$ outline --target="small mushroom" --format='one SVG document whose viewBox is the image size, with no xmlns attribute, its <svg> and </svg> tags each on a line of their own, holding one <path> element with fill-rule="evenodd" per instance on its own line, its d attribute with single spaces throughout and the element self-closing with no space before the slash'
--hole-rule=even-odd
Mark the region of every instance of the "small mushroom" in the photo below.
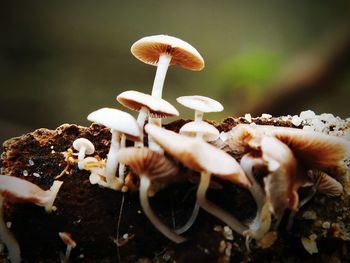
<svg viewBox="0 0 350 263">
<path fill-rule="evenodd" d="M 210 213 L 217 217 L 230 226 L 233 230 L 242 235 L 247 228 L 234 217 L 206 199 L 205 195 L 210 183 L 211 174 L 245 187 L 250 187 L 250 182 L 235 159 L 226 153 L 207 143 L 200 138 L 193 138 L 181 135 L 176 133 L 156 126 L 148 123 L 145 127 L 146 132 L 153 137 L 153 138 L 164 150 L 189 168 L 201 173 L 201 178 L 197 193 L 197 200 L 200 206 Z"/>
<path fill-rule="evenodd" d="M 91 141 L 85 138 L 77 138 L 73 143 L 73 148 L 79 152 L 78 155 L 78 159 L 79 161 L 84 159 L 86 154 L 89 155 L 89 154 L 93 154 L 95 150 L 95 148 Z"/>
<path fill-rule="evenodd" d="M 154 152 L 147 148 L 128 147 L 120 150 L 119 153 L 119 162 L 128 165 L 134 173 L 140 177 L 140 203 L 146 215 L 155 227 L 164 235 L 176 243 L 181 243 L 186 239 L 178 235 L 163 223 L 159 219 L 153 211 L 149 203 L 149 197 L 151 190 L 156 191 L 151 187 L 154 187 L 154 181 L 167 181 L 177 174 L 177 167 L 164 156 L 158 153 Z"/>
<path fill-rule="evenodd" d="M 111 129 L 112 136 L 111 139 L 111 143 L 107 159 L 106 167 L 105 172 L 106 182 L 100 182 L 101 185 L 115 190 L 120 190 L 124 182 L 123 176 L 119 178 L 116 177 L 116 175 L 118 164 L 118 151 L 120 147 L 120 135 L 124 134 L 135 141 L 140 140 L 140 129 L 134 117 L 127 113 L 116 109 L 108 108 L 102 108 L 93 112 L 88 115 L 87 119 L 94 122 L 99 123 Z"/>
<path fill-rule="evenodd" d="M 21 203 L 25 202 L 32 203 L 44 207 L 47 212 L 51 212 L 53 208 L 53 203 L 61 186 L 63 182 L 59 181 L 55 181 L 50 189 L 45 191 L 36 185 L 26 180 L 11 176 L 5 175 L 0 175 L 0 238 L 5 244 L 9 252 L 9 256 L 12 263 L 17 263 L 21 262 L 20 249 L 18 244 L 16 240 L 5 224 L 3 216 L 3 203 L 5 199 L 11 202 L 17 203 Z"/>
<path fill-rule="evenodd" d="M 117 96 L 117 101 L 123 105 L 128 108 L 139 112 L 137 120 L 142 132 L 145 123 L 146 117 L 149 116 L 153 118 L 162 118 L 178 116 L 179 114 L 175 107 L 165 100 L 146 94 L 136 91 L 131 90 L 123 92 Z M 142 142 L 135 142 L 135 146 L 143 147 L 143 133 L 141 137 Z"/>
<path fill-rule="evenodd" d="M 176 98 L 177 102 L 188 108 L 195 110 L 195 121 L 202 121 L 204 113 L 215 112 L 220 112 L 224 109 L 221 103 L 208 97 L 196 95 L 191 95 L 193 96 L 183 96 Z"/>
<path fill-rule="evenodd" d="M 68 263 L 69 261 L 70 256 L 72 249 L 76 247 L 77 244 L 76 243 L 72 238 L 70 233 L 64 232 L 58 232 L 59 236 L 64 243 L 66 246 L 67 244 L 66 252 L 63 260 L 62 263 Z"/>
<path fill-rule="evenodd" d="M 316 186 L 317 183 L 317 191 L 330 197 L 340 196 L 343 192 L 343 188 L 342 184 L 324 172 L 319 170 L 313 169 L 308 171 L 307 170 L 307 175 Z"/>
</svg>

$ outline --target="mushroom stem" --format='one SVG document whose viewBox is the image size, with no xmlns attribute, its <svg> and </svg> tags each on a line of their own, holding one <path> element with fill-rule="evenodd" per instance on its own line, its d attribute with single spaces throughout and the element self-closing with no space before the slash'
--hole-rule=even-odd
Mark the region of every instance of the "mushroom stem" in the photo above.
<svg viewBox="0 0 350 263">
<path fill-rule="evenodd" d="M 116 173 L 118 165 L 118 151 L 120 147 L 119 138 L 120 140 L 120 133 L 112 129 L 111 132 L 112 133 L 110 149 L 109 150 L 106 165 L 106 175 L 105 173 L 107 186 L 113 188 L 113 186 L 115 186 L 119 187 L 118 181 L 116 177 Z"/>
<path fill-rule="evenodd" d="M 119 163 L 119 180 L 123 182 L 124 182 L 125 165 L 126 164 Z M 125 134 L 122 134 L 121 136 L 120 145 L 120 149 L 125 148 L 126 144 L 126 138 Z"/>
<path fill-rule="evenodd" d="M 198 215 L 200 206 L 199 206 L 198 202 L 196 202 L 190 218 L 189 219 L 183 226 L 175 230 L 176 233 L 180 235 L 187 231 L 194 223 Z"/>
<path fill-rule="evenodd" d="M 86 148 L 85 146 L 82 146 L 79 151 L 78 155 L 78 159 L 79 161 L 83 160 L 85 156 Z"/>
<path fill-rule="evenodd" d="M 214 204 L 206 199 L 206 192 L 209 186 L 210 182 L 211 174 L 206 172 L 202 172 L 201 174 L 201 178 L 199 186 L 197 192 L 197 201 L 200 206 L 208 212 L 210 213 L 224 222 L 236 232 L 241 235 L 245 232 L 248 228 L 238 221 L 235 217 L 231 215 Z"/>
<path fill-rule="evenodd" d="M 45 209 L 47 213 L 49 213 L 53 210 L 56 209 L 53 205 L 53 204 L 55 200 L 59 190 L 63 183 L 63 181 L 61 181 L 55 180 L 49 191 L 50 191 L 50 196 L 51 196 L 49 200 L 45 205 Z"/>
<path fill-rule="evenodd" d="M 149 149 L 155 152 L 157 152 L 161 154 L 163 154 L 164 151 L 163 150 L 153 139 L 149 134 L 148 137 L 148 145 Z M 161 118 L 153 118 L 149 117 L 149 123 L 152 124 L 157 125 L 155 126 L 161 127 Z"/>
<path fill-rule="evenodd" d="M 20 249 L 19 245 L 17 241 L 13 235 L 9 230 L 6 225 L 4 221 L 3 214 L 3 203 L 4 199 L 0 194 L 0 238 L 5 244 L 7 248 L 9 255 L 10 261 L 13 263 L 20 263 L 21 261 Z"/>
<path fill-rule="evenodd" d="M 195 111 L 195 120 L 193 121 L 202 121 L 203 119 L 204 113 L 202 111 L 196 110 Z"/>
<path fill-rule="evenodd" d="M 186 239 L 178 235 L 168 227 L 160 221 L 153 211 L 149 203 L 148 195 L 148 191 L 150 187 L 151 183 L 151 180 L 145 175 L 140 175 L 140 200 L 143 210 L 148 218 L 155 227 L 164 235 L 171 240 L 176 243 L 180 243 L 185 241 Z"/>
<path fill-rule="evenodd" d="M 148 111 L 146 107 L 142 107 L 137 118 L 137 122 L 141 130 L 141 141 L 135 142 L 134 145 L 136 147 L 140 147 L 140 148 L 144 147 L 144 125 L 148 115 Z"/>
<path fill-rule="evenodd" d="M 172 58 L 172 56 L 166 53 L 162 53 L 159 58 L 157 65 L 157 69 L 153 85 L 152 90 L 152 96 L 160 98 L 162 97 L 162 93 L 165 77 Z"/>
<path fill-rule="evenodd" d="M 67 245 L 67 247 L 65 255 L 63 261 L 63 263 L 68 263 L 69 261 L 70 255 L 73 247 L 69 245 Z"/>
</svg>

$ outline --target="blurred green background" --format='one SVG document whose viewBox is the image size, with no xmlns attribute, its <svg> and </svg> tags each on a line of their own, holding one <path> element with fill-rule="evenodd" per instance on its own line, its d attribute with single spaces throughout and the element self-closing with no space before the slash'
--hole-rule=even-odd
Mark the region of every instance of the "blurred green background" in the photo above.
<svg viewBox="0 0 350 263">
<path fill-rule="evenodd" d="M 1 2 L 0 73 L 0 103 L 2 107 L 0 115 L 0 141 L 41 127 L 54 128 L 63 123 L 89 124 L 85 117 L 92 111 L 105 106 L 123 109 L 114 99 L 122 91 L 132 89 L 150 93 L 156 68 L 142 63 L 132 56 L 129 46 L 145 35 L 166 34 L 178 37 L 192 44 L 202 55 L 207 65 L 202 72 L 193 72 L 174 66 L 168 70 L 163 96 L 179 110 L 183 118 L 191 118 L 193 114 L 175 102 L 178 96 L 195 94 L 209 96 L 222 102 L 226 111 L 216 114 L 207 114 L 206 118 L 219 121 L 228 116 L 238 116 L 248 112 L 255 116 L 264 112 L 275 115 L 286 114 L 297 114 L 304 109 L 311 109 L 318 113 L 329 112 L 344 118 L 349 117 L 350 75 L 350 0 L 321 1 L 251 1 L 237 0 L 211 1 L 207 0 L 180 1 L 5 1 Z"/>
</svg>

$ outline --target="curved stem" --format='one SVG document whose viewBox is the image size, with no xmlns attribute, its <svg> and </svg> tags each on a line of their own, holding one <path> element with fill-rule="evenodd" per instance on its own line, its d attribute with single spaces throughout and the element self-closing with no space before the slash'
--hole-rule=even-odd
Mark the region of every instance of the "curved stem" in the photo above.
<svg viewBox="0 0 350 263">
<path fill-rule="evenodd" d="M 118 165 L 118 151 L 120 147 L 119 141 L 120 137 L 120 133 L 114 130 L 111 130 L 112 135 L 110 148 L 108 154 L 106 165 L 106 175 L 105 173 L 107 185 L 109 187 L 113 187 L 116 182 L 117 182 L 116 173 Z"/>
<path fill-rule="evenodd" d="M 162 97 L 162 92 L 165 78 L 172 56 L 166 53 L 164 53 L 160 55 L 157 65 L 157 69 L 153 85 L 152 90 L 152 96 L 160 98 Z"/>
<path fill-rule="evenodd" d="M 50 198 L 46 204 L 45 205 L 45 209 L 47 213 L 50 213 L 54 208 L 53 204 L 56 198 L 61 186 L 62 186 L 63 182 L 64 181 L 55 180 L 49 191 L 50 193 Z"/>
<path fill-rule="evenodd" d="M 21 261 L 20 249 L 19 245 L 17 241 L 13 235 L 9 230 L 6 225 L 4 221 L 3 212 L 3 203 L 4 199 L 0 194 L 0 238 L 5 244 L 7 248 L 9 255 L 11 263 L 20 263 Z"/>
<path fill-rule="evenodd" d="M 198 215 L 200 206 L 199 206 L 198 202 L 196 202 L 190 218 L 189 219 L 183 226 L 175 230 L 176 233 L 180 235 L 187 231 L 194 223 Z"/>
<path fill-rule="evenodd" d="M 243 232 L 249 229 L 240 222 L 233 216 L 206 199 L 206 192 L 209 186 L 211 174 L 204 172 L 201 173 L 201 178 L 199 186 L 197 192 L 197 201 L 200 206 L 207 211 L 224 222 L 236 232 L 241 235 L 243 235 Z"/>
<path fill-rule="evenodd" d="M 163 154 L 164 151 L 163 150 L 152 138 L 149 134 L 148 136 L 148 145 L 149 149 L 153 151 L 158 153 Z M 161 118 L 153 118 L 149 117 L 149 123 L 161 127 Z"/>
<path fill-rule="evenodd" d="M 160 221 L 153 211 L 149 203 L 148 195 L 148 191 L 151 184 L 151 180 L 146 176 L 144 175 L 140 175 L 140 201 L 144 212 L 153 225 L 164 235 L 168 238 L 176 243 L 180 243 L 185 241 L 186 239 L 178 235 L 168 227 Z"/>
</svg>

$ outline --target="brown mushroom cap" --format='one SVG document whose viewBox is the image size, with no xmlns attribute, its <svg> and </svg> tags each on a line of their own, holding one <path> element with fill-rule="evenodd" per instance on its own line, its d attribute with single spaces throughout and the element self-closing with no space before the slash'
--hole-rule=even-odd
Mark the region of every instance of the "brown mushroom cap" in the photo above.
<svg viewBox="0 0 350 263">
<path fill-rule="evenodd" d="M 342 184 L 327 174 L 321 171 L 314 169 L 313 170 L 309 170 L 307 173 L 308 177 L 315 183 L 318 181 L 317 191 L 331 197 L 338 196 L 342 194 L 343 192 L 343 188 Z"/>
<path fill-rule="evenodd" d="M 71 247 L 74 248 L 75 248 L 77 244 L 76 243 L 72 238 L 71 234 L 67 232 L 59 232 L 59 236 L 66 245 Z"/>
<path fill-rule="evenodd" d="M 210 112 L 220 112 L 224 109 L 221 103 L 208 97 L 197 95 L 193 95 L 189 96 L 183 96 L 176 98 L 177 102 L 188 108 L 195 110 L 196 110 L 207 113 Z"/>
<path fill-rule="evenodd" d="M 186 166 L 199 172 L 205 172 L 216 175 L 226 180 L 228 180 L 246 187 L 250 185 L 249 181 L 242 169 L 235 159 L 228 154 L 209 144 L 198 138 L 187 137 L 151 124 L 147 124 L 145 127 L 146 132 L 167 152 L 183 163 Z"/>
<path fill-rule="evenodd" d="M 161 118 L 177 116 L 180 114 L 175 107 L 168 102 L 166 100 L 136 91 L 131 90 L 123 92 L 117 96 L 117 101 L 126 107 L 136 111 L 140 111 L 142 107 L 147 108 L 151 117 L 156 118 Z"/>
<path fill-rule="evenodd" d="M 171 176 L 177 174 L 177 167 L 163 155 L 153 151 L 147 148 L 127 147 L 119 150 L 118 154 L 118 158 L 119 162 L 128 165 L 132 169 L 135 174 L 148 176 L 153 178 L 157 178 Z"/>
<path fill-rule="evenodd" d="M 187 69 L 195 71 L 201 71 L 204 67 L 204 61 L 202 57 L 199 53 L 193 46 L 186 42 L 178 38 L 166 35 L 156 35 L 142 38 L 134 43 L 131 48 L 131 53 L 138 59 L 147 64 L 153 65 L 157 65 L 159 57 L 163 52 L 172 56 L 170 63 L 171 65 L 175 64 Z"/>
<path fill-rule="evenodd" d="M 18 203 L 25 202 L 33 203 L 40 206 L 45 206 L 47 202 L 48 202 L 52 199 L 52 195 L 50 191 L 46 191 L 42 189 L 36 185 L 26 180 L 11 176 L 4 175 L 0 175 L 0 194 L 6 199 L 12 202 Z"/>
</svg>

